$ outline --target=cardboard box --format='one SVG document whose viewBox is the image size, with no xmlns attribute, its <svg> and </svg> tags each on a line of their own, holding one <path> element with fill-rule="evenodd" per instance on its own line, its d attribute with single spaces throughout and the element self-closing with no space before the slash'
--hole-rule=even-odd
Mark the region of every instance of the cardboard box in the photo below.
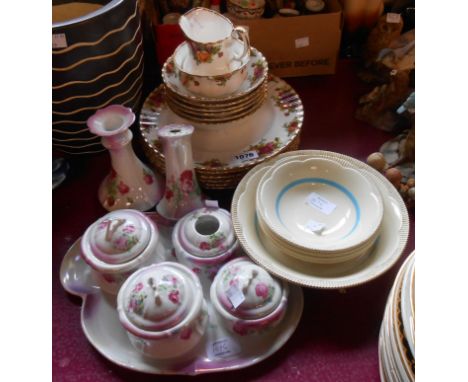
<svg viewBox="0 0 468 382">
<path fill-rule="evenodd" d="M 342 26 L 343 22 L 341 4 L 336 0 L 328 0 L 327 4 L 328 8 L 327 13 L 292 17 L 276 17 L 269 19 L 242 20 L 229 17 L 235 25 L 248 27 L 251 44 L 265 55 L 269 63 L 270 71 L 279 77 L 331 74 L 335 73 L 335 68 L 340 46 Z"/>
<path fill-rule="evenodd" d="M 271 73 L 281 77 L 330 74 L 335 73 L 336 60 L 339 52 L 342 26 L 342 10 L 338 0 L 327 0 L 327 13 L 315 15 L 308 15 L 293 17 L 276 17 L 269 19 L 260 18 L 252 20 L 236 19 L 227 14 L 234 24 L 248 27 L 251 45 L 261 51 L 267 59 Z M 174 51 L 178 44 L 184 41 L 184 36 L 178 25 L 159 25 L 155 26 L 156 48 L 159 64 L 163 65 L 166 60 Z"/>
</svg>

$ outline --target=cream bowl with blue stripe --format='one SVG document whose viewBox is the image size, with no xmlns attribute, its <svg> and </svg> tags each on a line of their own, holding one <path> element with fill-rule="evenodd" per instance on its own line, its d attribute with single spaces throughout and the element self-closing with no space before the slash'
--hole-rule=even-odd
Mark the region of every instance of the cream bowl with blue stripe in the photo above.
<svg viewBox="0 0 468 382">
<path fill-rule="evenodd" d="M 259 218 L 275 240 L 293 248 L 303 254 L 316 253 L 346 253 L 369 245 L 377 236 L 383 215 L 383 205 L 382 198 L 376 186 L 361 173 L 352 167 L 347 167 L 332 160 L 320 158 L 305 158 L 300 160 L 290 160 L 274 166 L 263 175 L 257 190 L 257 210 Z"/>
</svg>

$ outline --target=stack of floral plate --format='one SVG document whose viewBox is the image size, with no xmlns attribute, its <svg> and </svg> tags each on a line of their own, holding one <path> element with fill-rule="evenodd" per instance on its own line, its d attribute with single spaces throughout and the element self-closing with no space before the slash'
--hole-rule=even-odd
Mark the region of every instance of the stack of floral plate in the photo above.
<svg viewBox="0 0 468 382">
<path fill-rule="evenodd" d="M 388 299 L 380 332 L 379 343 L 379 358 L 380 374 L 383 381 L 415 381 L 415 251 L 406 260 L 398 273 Z"/>
<path fill-rule="evenodd" d="M 257 164 L 282 152 L 297 149 L 299 144 L 299 135 L 303 121 L 303 105 L 297 93 L 284 81 L 267 73 L 268 66 L 266 58 L 252 46 L 244 74 L 245 78 L 237 91 L 226 95 L 211 97 L 203 96 L 194 92 L 196 87 L 192 76 L 185 76 L 175 69 L 174 55 L 168 59 L 162 70 L 162 76 L 164 83 L 152 92 L 145 101 L 140 116 L 140 129 L 143 139 L 143 147 L 148 158 L 159 171 L 164 172 L 165 165 L 162 147 L 157 135 L 158 128 L 171 123 L 185 123 L 195 126 L 195 131 L 192 137 L 192 146 L 197 175 L 201 187 L 212 189 L 235 188 L 247 171 Z"/>
<path fill-rule="evenodd" d="M 406 244 L 409 231 L 408 215 L 404 202 L 395 187 L 381 174 L 363 162 L 338 153 L 313 150 L 303 150 L 282 154 L 252 169 L 241 181 L 235 191 L 231 206 L 232 217 L 236 234 L 245 252 L 270 272 L 293 283 L 308 287 L 336 289 L 355 286 L 372 280 L 390 268 L 399 258 Z"/>
<path fill-rule="evenodd" d="M 264 101 L 267 93 L 266 79 L 268 70 L 264 56 L 256 49 L 252 47 L 250 55 L 242 66 L 227 75 L 213 76 L 196 76 L 180 71 L 175 63 L 177 59 L 187 48 L 187 44 L 183 43 L 177 49 L 174 54 L 164 65 L 162 71 L 162 77 L 166 87 L 167 104 L 177 114 L 191 121 L 209 124 L 225 123 L 241 119 L 257 111 Z M 234 93 L 228 88 L 237 87 L 235 82 L 243 84 Z"/>
</svg>

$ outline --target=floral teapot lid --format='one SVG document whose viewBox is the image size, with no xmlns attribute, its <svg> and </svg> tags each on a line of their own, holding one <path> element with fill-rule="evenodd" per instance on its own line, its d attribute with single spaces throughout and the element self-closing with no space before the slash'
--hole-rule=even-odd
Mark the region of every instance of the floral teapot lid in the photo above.
<svg viewBox="0 0 468 382">
<path fill-rule="evenodd" d="M 236 244 L 237 240 L 235 236 L 230 213 L 226 210 L 213 207 L 205 207 L 196 210 L 188 214 L 182 219 L 178 223 L 175 229 L 176 234 L 173 236 L 173 240 L 177 241 L 181 248 L 188 253 L 194 256 L 203 258 L 214 257 L 224 253 L 232 248 Z"/>
<path fill-rule="evenodd" d="M 135 258 L 146 248 L 150 241 L 151 235 L 151 228 L 149 223 L 144 215 L 138 211 L 129 209 L 125 210 L 117 210 L 109 213 L 97 221 L 87 229 L 83 238 L 84 249 L 91 252 L 94 257 L 103 262 L 109 264 L 123 264 Z"/>
<path fill-rule="evenodd" d="M 118 294 L 123 293 L 123 311 L 127 318 L 132 324 L 140 329 L 148 331 L 161 331 L 169 329 L 180 323 L 188 314 L 195 295 L 197 286 L 193 283 L 193 279 L 186 274 L 189 270 L 176 263 L 165 262 L 165 263 L 154 264 L 139 271 L 125 284 L 124 289 Z"/>
<path fill-rule="evenodd" d="M 261 318 L 271 313 L 280 304 L 282 295 L 282 288 L 279 282 L 273 278 L 261 267 L 244 257 L 233 260 L 225 265 L 220 271 L 219 276 L 215 280 L 216 284 L 216 296 L 223 307 L 233 315 L 240 318 L 255 319 Z"/>
</svg>

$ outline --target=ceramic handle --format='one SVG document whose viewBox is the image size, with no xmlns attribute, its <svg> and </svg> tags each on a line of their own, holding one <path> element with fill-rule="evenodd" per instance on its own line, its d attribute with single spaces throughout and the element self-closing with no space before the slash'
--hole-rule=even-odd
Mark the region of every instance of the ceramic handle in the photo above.
<svg viewBox="0 0 468 382">
<path fill-rule="evenodd" d="M 238 26 L 234 28 L 233 34 L 236 33 L 238 37 L 244 44 L 244 49 L 242 53 L 239 57 L 235 57 L 235 59 L 240 60 L 242 60 L 246 55 L 250 54 L 250 41 L 247 30 L 244 27 Z"/>
</svg>

